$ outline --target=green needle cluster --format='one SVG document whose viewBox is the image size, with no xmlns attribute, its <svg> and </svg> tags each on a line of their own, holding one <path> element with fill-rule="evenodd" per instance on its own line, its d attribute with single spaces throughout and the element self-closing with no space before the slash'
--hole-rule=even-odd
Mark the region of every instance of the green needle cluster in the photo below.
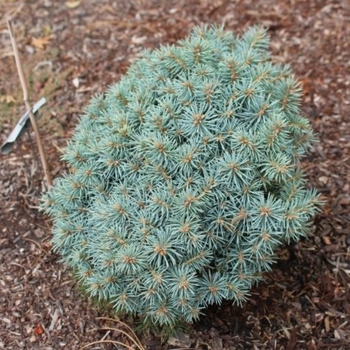
<svg viewBox="0 0 350 350">
<path fill-rule="evenodd" d="M 220 303 L 224 298 L 240 305 L 247 299 L 251 288 L 274 263 L 276 249 L 283 244 L 307 235 L 312 218 L 319 207 L 320 200 L 315 190 L 306 188 L 304 175 L 299 168 L 299 160 L 309 149 L 314 137 L 310 123 L 300 114 L 301 88 L 288 67 L 271 63 L 268 50 L 269 40 L 264 29 L 252 26 L 241 37 L 225 32 L 222 27 L 201 26 L 194 29 L 190 36 L 176 44 L 143 53 L 117 84 L 110 87 L 106 93 L 93 99 L 86 110 L 62 156 L 71 169 L 70 173 L 56 180 L 55 185 L 44 197 L 43 208 L 53 219 L 53 247 L 74 270 L 90 295 L 111 302 L 117 312 L 137 315 L 154 325 L 171 326 L 183 321 L 194 322 L 206 306 Z"/>
</svg>

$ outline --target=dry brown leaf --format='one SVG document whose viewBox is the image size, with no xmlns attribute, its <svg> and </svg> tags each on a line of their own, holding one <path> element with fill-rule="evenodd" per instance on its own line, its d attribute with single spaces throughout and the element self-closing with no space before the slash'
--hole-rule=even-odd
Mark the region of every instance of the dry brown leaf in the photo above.
<svg viewBox="0 0 350 350">
<path fill-rule="evenodd" d="M 33 330 L 35 332 L 33 333 L 37 335 L 41 335 L 45 332 L 44 331 L 40 323 L 36 325 Z"/>
<path fill-rule="evenodd" d="M 49 44 L 50 38 L 49 36 L 44 36 L 46 37 L 33 38 L 32 41 L 32 45 L 37 48 L 40 49 L 44 49 L 47 44 Z"/>
<path fill-rule="evenodd" d="M 326 236 L 325 236 L 321 238 L 323 239 L 323 240 L 326 245 L 331 245 L 332 243 L 330 239 L 330 237 Z"/>
<path fill-rule="evenodd" d="M 79 6 L 82 1 L 83 0 L 78 0 L 74 1 L 66 1 L 66 7 L 71 8 L 75 8 Z"/>
<path fill-rule="evenodd" d="M 16 102 L 15 98 L 11 95 L 3 95 L 5 96 L 0 96 L 0 102 L 5 102 L 6 104 L 10 104 L 12 102 Z"/>
</svg>

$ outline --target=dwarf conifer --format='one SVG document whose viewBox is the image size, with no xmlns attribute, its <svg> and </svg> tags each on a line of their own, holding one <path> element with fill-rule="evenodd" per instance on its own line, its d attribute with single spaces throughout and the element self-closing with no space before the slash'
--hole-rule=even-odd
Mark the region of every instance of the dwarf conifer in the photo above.
<svg viewBox="0 0 350 350">
<path fill-rule="evenodd" d="M 104 94 L 91 100 L 62 156 L 72 171 L 56 180 L 54 187 L 44 196 L 43 208 L 53 219 L 53 247 L 74 270 L 90 295 L 111 302 L 116 311 L 140 316 L 156 325 L 176 325 L 179 321 L 193 322 L 207 305 L 221 303 L 225 298 L 241 305 L 245 301 L 253 284 L 261 279 L 262 273 L 269 270 L 275 259 L 276 249 L 282 244 L 297 240 L 308 233 L 311 219 L 317 210 L 319 201 L 316 190 L 306 188 L 304 175 L 299 168 L 299 160 L 309 149 L 314 137 L 310 124 L 300 113 L 301 88 L 288 67 L 271 63 L 268 50 L 269 41 L 265 30 L 259 27 L 250 28 L 241 36 L 235 36 L 219 27 L 200 26 L 194 29 L 190 36 L 174 45 L 163 46 L 153 51 L 146 51 L 130 67 L 126 74 Z"/>
</svg>

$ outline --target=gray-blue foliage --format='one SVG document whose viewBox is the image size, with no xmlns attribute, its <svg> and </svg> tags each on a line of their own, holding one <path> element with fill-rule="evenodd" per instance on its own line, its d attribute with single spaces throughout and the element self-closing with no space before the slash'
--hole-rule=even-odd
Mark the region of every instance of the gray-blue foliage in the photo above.
<svg viewBox="0 0 350 350">
<path fill-rule="evenodd" d="M 180 321 L 194 322 L 207 305 L 218 304 L 225 298 L 239 305 L 246 300 L 252 286 L 274 262 L 276 249 L 282 244 L 297 240 L 308 233 L 311 219 L 318 209 L 319 199 L 316 191 L 305 188 L 305 178 L 297 163 L 309 149 L 314 137 L 310 124 L 300 113 L 301 88 L 288 67 L 271 63 L 268 50 L 269 41 L 264 29 L 257 27 L 249 28 L 243 36 L 237 37 L 219 27 L 202 27 L 194 28 L 190 36 L 174 45 L 161 47 L 154 51 L 145 51 L 121 79 L 104 94 L 93 99 L 82 117 L 63 155 L 71 170 L 69 174 L 57 179 L 55 185 L 44 197 L 43 209 L 53 218 L 53 247 L 74 270 L 90 294 L 112 303 L 116 311 L 138 315 L 156 325 L 174 325 Z"/>
</svg>

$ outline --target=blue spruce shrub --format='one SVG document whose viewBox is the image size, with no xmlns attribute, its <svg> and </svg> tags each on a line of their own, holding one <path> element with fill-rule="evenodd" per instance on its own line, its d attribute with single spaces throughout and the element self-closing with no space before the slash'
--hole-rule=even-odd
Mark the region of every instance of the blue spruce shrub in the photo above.
<svg viewBox="0 0 350 350">
<path fill-rule="evenodd" d="M 161 47 L 153 52 L 145 51 L 121 79 L 104 94 L 93 99 L 83 115 L 63 156 L 71 169 L 70 173 L 56 180 L 55 186 L 44 196 L 43 208 L 53 219 L 53 247 L 74 270 L 90 295 L 111 302 L 117 312 L 142 316 L 144 320 L 155 325 L 172 326 L 181 321 L 192 322 L 198 318 L 202 309 L 211 304 L 219 304 L 224 298 L 238 304 L 245 301 L 252 286 L 274 262 L 276 249 L 284 243 L 297 240 L 308 233 L 311 219 L 318 209 L 319 199 L 316 192 L 305 188 L 305 179 L 298 165 L 300 158 L 305 154 L 314 138 L 309 122 L 300 113 L 301 88 L 288 67 L 272 64 L 267 50 L 269 42 L 265 30 L 255 27 L 248 29 L 241 38 L 216 27 L 196 27 L 190 36 L 174 45 Z"/>
</svg>

